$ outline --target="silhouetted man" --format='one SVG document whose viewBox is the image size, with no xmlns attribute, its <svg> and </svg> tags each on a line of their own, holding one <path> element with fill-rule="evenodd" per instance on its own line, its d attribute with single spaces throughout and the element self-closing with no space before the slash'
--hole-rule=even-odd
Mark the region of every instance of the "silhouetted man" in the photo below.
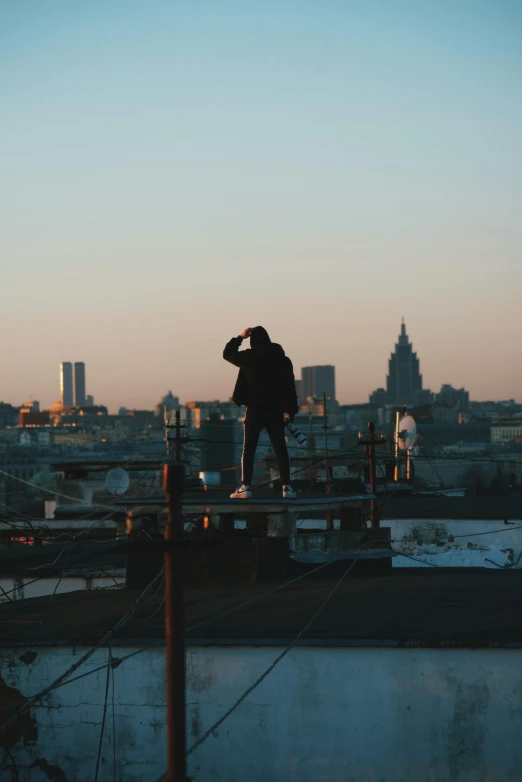
<svg viewBox="0 0 522 782">
<path fill-rule="evenodd" d="M 235 337 L 225 346 L 223 358 L 240 368 L 232 400 L 239 406 L 243 405 L 247 407 L 245 422 L 244 444 L 242 458 L 242 485 L 232 494 L 230 498 L 250 498 L 252 494 L 251 487 L 256 449 L 261 431 L 267 430 L 278 464 L 284 499 L 294 499 L 297 495 L 290 485 L 290 464 L 285 437 L 285 419 L 292 421 L 298 410 L 298 404 L 292 363 L 280 345 L 273 343 L 264 327 L 246 328 L 239 337 Z M 242 340 L 250 337 L 250 349 L 239 351 Z"/>
</svg>

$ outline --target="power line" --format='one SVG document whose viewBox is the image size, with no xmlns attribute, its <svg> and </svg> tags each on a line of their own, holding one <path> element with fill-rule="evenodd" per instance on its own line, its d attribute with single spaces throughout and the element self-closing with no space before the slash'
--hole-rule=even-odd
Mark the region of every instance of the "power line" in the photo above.
<svg viewBox="0 0 522 782">
<path fill-rule="evenodd" d="M 97 759 L 94 780 L 94 782 L 98 782 L 98 775 L 102 749 L 105 724 L 107 710 L 109 687 L 112 664 L 112 635 L 109 639 L 108 660 L 106 683 L 104 702 L 102 719 L 99 742 Z"/>
<path fill-rule="evenodd" d="M 187 756 L 191 754 L 212 735 L 241 704 L 264 680 L 278 664 L 290 651 L 310 627 L 325 607 L 333 595 L 339 588 L 347 575 L 356 564 L 357 558 L 348 567 L 344 573 L 330 592 L 319 608 L 298 634 L 278 656 L 256 681 L 246 690 L 214 725 L 205 732 L 190 748 L 187 752 Z"/>
<path fill-rule="evenodd" d="M 115 669 L 112 663 L 112 653 L 110 663 L 112 691 L 111 695 L 112 713 L 112 721 L 113 743 L 113 782 L 116 782 L 116 771 L 117 767 L 116 760 L 116 734 L 115 711 Z"/>
<path fill-rule="evenodd" d="M 18 774 L 18 768 L 13 756 L 9 748 L 5 744 L 2 748 L 8 757 L 11 763 L 13 772 L 13 778 L 14 782 L 18 782 L 19 777 Z"/>
<path fill-rule="evenodd" d="M 452 456 L 447 454 L 434 455 L 420 454 L 412 456 L 414 460 L 425 460 L 432 461 L 433 459 L 437 459 L 441 461 L 470 463 L 480 463 L 495 464 L 500 466 L 504 464 L 510 464 L 522 467 L 522 453 L 520 460 L 512 460 L 501 458 L 497 458 L 491 457 L 487 458 L 483 457 L 478 458 L 466 456 Z"/>
<path fill-rule="evenodd" d="M 6 471 L 0 469 L 0 473 L 13 480 L 18 481 L 28 486 L 36 489 L 40 492 L 44 492 L 52 494 L 56 497 L 60 497 L 77 502 L 83 502 L 80 498 L 67 496 L 53 489 L 49 489 L 19 477 Z M 141 461 L 150 461 L 150 455 L 139 454 L 136 458 L 115 463 L 114 466 L 127 467 L 134 465 Z M 165 460 L 159 462 L 158 467 L 153 469 L 147 468 L 138 472 L 144 473 L 138 480 L 138 484 L 147 478 L 146 473 L 157 472 L 162 466 Z M 22 490 L 11 492 L 5 492 L 4 495 L 23 494 Z M 90 465 L 88 460 L 82 463 L 94 467 L 98 464 L 94 460 Z M 109 506 L 97 504 L 92 507 L 107 509 Z M 71 470 L 76 465 L 72 461 L 70 464 Z M 48 475 L 56 475 L 56 472 L 49 472 Z M 104 464 L 103 459 L 100 463 Z"/>
<path fill-rule="evenodd" d="M 0 589 L 3 594 L 7 599 L 10 602 L 14 602 L 11 597 L 10 597 L 8 592 L 5 591 L 1 585 L 0 584 Z"/>
<path fill-rule="evenodd" d="M 510 464 L 522 466 L 522 453 L 520 460 L 510 459 L 500 458 L 494 456 L 488 457 L 453 456 L 448 453 L 433 455 L 419 454 L 412 457 L 416 460 L 422 459 L 431 460 L 436 458 L 441 460 L 501 464 Z M 242 441 L 212 440 L 205 438 L 191 438 L 188 442 L 204 442 L 216 444 L 242 445 Z M 361 457 L 363 456 L 359 451 L 352 449 L 339 449 L 329 448 L 328 451 L 340 455 L 350 453 L 357 454 Z M 385 454 L 378 454 L 379 461 L 385 461 L 391 457 L 392 453 L 387 451 Z M 293 449 L 304 453 L 306 449 L 300 446 L 287 444 L 287 449 Z M 348 436 L 351 432 L 339 432 L 338 436 Z M 314 453 L 321 453 L 324 449 L 316 448 Z M 443 447 L 432 441 L 438 447 L 442 449 Z"/>
<path fill-rule="evenodd" d="M 310 571 L 278 586 L 260 595 L 222 612 L 187 628 L 187 633 L 199 628 L 211 622 L 221 618 L 267 597 L 289 586 L 302 580 L 312 574 L 330 565 L 340 561 L 342 558 L 330 562 L 324 563 Z"/>
<path fill-rule="evenodd" d="M 52 683 L 33 696 L 26 699 L 24 703 L 8 721 L 0 726 L 1 729 L 6 730 L 19 716 L 27 711 L 33 704 L 52 691 L 61 683 L 66 681 L 69 677 L 75 671 L 93 655 L 95 651 L 108 642 L 132 617 L 140 604 L 145 600 L 156 585 L 163 577 L 164 569 L 161 570 L 143 591 L 131 607 L 125 612 L 111 629 L 89 650 L 83 655 Z"/>
<path fill-rule="evenodd" d="M 190 443 L 203 443 L 215 445 L 230 445 L 243 446 L 243 440 L 239 441 L 213 440 L 205 438 L 192 438 L 186 442 Z M 288 450 L 294 450 L 304 453 L 307 449 L 302 446 L 296 445 L 292 445 L 287 443 L 286 446 Z M 331 452 L 336 453 L 340 451 L 344 452 L 345 449 L 341 449 L 329 448 L 328 451 Z M 270 443 L 263 443 L 259 443 L 259 447 L 270 447 Z M 314 453 L 321 452 L 325 449 L 315 448 Z M 354 450 L 353 453 L 360 453 Z"/>
<path fill-rule="evenodd" d="M 489 530 L 482 532 L 470 533 L 455 535 L 450 535 L 454 539 L 467 538 L 471 537 L 488 535 L 514 531 L 520 529 L 522 529 L 522 525 L 510 525 L 494 530 Z M 432 544 L 436 544 L 440 543 L 440 540 L 433 540 L 431 541 L 424 541 L 427 545 Z M 389 542 L 391 543 L 398 542 L 404 542 L 403 539 L 394 539 Z"/>
<path fill-rule="evenodd" d="M 113 516 L 122 510 L 116 508 L 111 514 L 101 519 L 92 520 L 91 525 L 81 530 L 78 534 L 71 537 L 66 533 L 61 533 L 57 536 L 53 536 L 50 529 L 48 535 L 44 535 L 38 534 L 29 522 L 26 528 L 20 527 L 11 520 L 4 518 L 0 518 L 0 529 L 2 524 L 5 524 L 13 529 L 20 535 L 29 536 L 38 540 L 51 544 L 75 542 L 92 530 L 99 529 L 107 529 L 102 526 L 99 527 L 95 526 L 101 522 L 109 520 Z M 99 543 L 115 542 L 113 538 L 101 539 L 87 538 L 84 542 Z M 49 529 L 46 524 L 37 527 L 38 530 L 42 530 Z M 82 522 L 88 519 L 81 519 Z"/>
<path fill-rule="evenodd" d="M 208 618 L 198 623 L 187 628 L 187 632 L 197 629 L 202 626 L 241 609 L 253 603 L 268 597 L 278 591 L 302 580 L 328 566 L 339 562 L 343 558 L 339 558 L 330 562 L 321 564 L 317 567 L 258 596 Z M 72 678 L 66 677 L 61 677 L 50 686 L 52 691 L 53 690 L 84 678 L 105 669 L 108 666 L 105 664 Z M 122 663 L 131 658 L 163 643 L 165 639 L 159 639 L 151 643 L 120 658 L 113 658 L 113 668 L 118 667 Z M 42 695 L 38 694 L 32 697 L 31 701 L 36 702 Z M 93 651 L 100 647 L 103 643 L 103 639 L 94 647 Z M 48 687 L 44 693 L 47 694 Z M 157 576 L 154 580 L 156 583 Z M 4 709 L 0 708 L 0 712 Z M 159 574 L 162 575 L 163 571 Z"/>
<path fill-rule="evenodd" d="M 322 462 L 326 461 L 328 457 L 323 456 L 319 458 L 291 473 L 291 478 L 298 474 L 313 467 Z M 263 482 L 253 486 L 251 490 L 255 490 L 269 485 L 277 479 L 270 479 L 270 480 Z M 353 453 L 356 453 L 360 456 L 360 461 L 364 460 L 366 456 L 358 451 Z M 352 453 L 351 449 L 350 451 L 341 452 L 345 454 Z"/>
<path fill-rule="evenodd" d="M 294 583 L 323 568 L 341 560 L 332 560 L 332 562 L 322 564 L 308 573 L 302 575 L 290 581 L 276 587 L 261 595 L 243 603 L 193 626 L 187 628 L 187 633 L 214 620 L 257 601 L 281 589 Z M 522 529 L 522 525 L 511 525 L 496 529 L 473 533 L 469 533 L 450 536 L 454 539 L 497 534 Z M 74 565 L 80 564 L 96 556 L 96 551 L 77 560 Z M 102 541 L 86 540 L 83 542 L 103 543 L 113 543 L 113 549 L 116 550 L 120 547 L 112 540 Z M 28 586 L 41 580 L 49 577 L 50 573 L 27 582 L 24 586 Z M 402 538 L 393 538 L 389 543 L 399 543 L 404 542 Z M 432 540 L 430 541 L 425 541 L 427 545 L 440 543 L 440 540 Z M 16 591 L 16 587 L 3 593 L 7 596 Z M 61 568 L 55 572 L 57 574 L 61 572 Z"/>
<path fill-rule="evenodd" d="M 82 499 L 63 494 L 54 490 L 43 487 L 31 482 L 13 475 L 5 471 L 0 469 L 0 473 L 14 480 L 16 480 L 22 483 L 38 490 L 52 495 L 56 497 L 60 497 L 74 502 L 83 503 Z M 103 509 L 113 510 L 113 508 L 106 505 L 96 504 L 92 506 Z"/>
<path fill-rule="evenodd" d="M 434 564 L 419 558 L 406 554 L 402 552 L 397 552 L 397 555 L 402 556 L 403 556 L 412 560 L 420 562 L 431 567 L 442 568 L 443 568 L 443 566 Z"/>
<path fill-rule="evenodd" d="M 24 587 L 31 585 L 49 577 L 51 575 L 55 575 L 59 574 L 62 570 L 62 568 L 58 568 L 54 573 L 48 573 L 45 575 L 37 577 L 31 580 L 24 583 Z M 99 551 L 87 554 L 74 562 L 73 565 L 74 566 L 78 565 L 93 558 L 99 554 Z M 17 591 L 17 587 L 6 591 L 5 594 L 6 596 L 13 593 Z M 114 541 L 110 541 L 113 543 L 113 550 L 118 550 L 119 548 L 118 544 L 114 543 Z"/>
<path fill-rule="evenodd" d="M 77 503 L 83 503 L 82 499 L 61 493 L 53 489 L 48 489 L 44 487 L 16 476 L 6 471 L 0 469 L 0 473 L 10 478 L 39 491 Z M 335 449 L 328 449 L 336 453 L 337 457 L 345 456 L 349 454 L 356 454 L 359 458 L 361 455 L 358 451 L 350 449 L 335 451 Z M 291 474 L 296 474 L 317 464 L 324 460 L 324 456 L 314 462 L 296 471 Z M 97 509 L 114 510 L 111 506 L 98 503 L 93 503 L 92 507 Z M 144 460 L 148 457 L 141 456 L 135 460 L 127 462 L 131 464 Z M 265 485 L 269 485 L 273 481 L 271 480 L 256 486 L 259 488 Z M 166 460 L 159 464 L 155 471 L 157 472 L 162 467 Z M 144 475 L 139 479 L 138 483 L 148 477 Z M 13 492 L 20 495 L 23 492 Z M 229 468 L 236 469 L 236 465 Z M 150 472 L 150 470 L 145 470 L 142 472 Z M 221 444 L 217 440 L 215 444 Z M 190 462 L 187 466 L 191 467 Z M 232 443 L 239 445 L 241 443 Z M 299 446 L 294 447 L 299 449 Z"/>
<path fill-rule="evenodd" d="M 110 516 L 100 519 L 95 520 L 95 523 L 106 520 L 116 513 L 122 510 L 118 507 L 97 504 L 93 505 L 94 510 L 83 519 L 80 521 L 84 521 L 91 516 L 97 513 L 99 509 L 107 509 L 112 511 Z M 73 498 L 55 491 L 56 490 L 52 490 L 42 489 L 52 494 L 56 497 L 60 497 L 68 499 L 72 499 L 77 502 L 83 502 L 78 498 Z M 138 480 L 134 486 L 132 490 L 136 490 L 140 483 L 148 477 L 146 474 L 143 474 Z M 143 461 L 147 458 L 141 455 L 137 459 L 127 462 L 127 464 L 134 464 L 139 461 Z M 10 477 L 28 484 L 29 485 L 35 485 L 24 480 L 11 475 Z M 76 536 L 70 539 L 74 540 L 86 533 L 86 529 Z M 166 461 L 165 458 L 159 465 L 156 471 L 160 469 Z M 31 518 L 15 510 L 14 512 L 18 513 L 29 519 Z M 40 537 L 41 540 L 48 540 L 51 535 L 46 538 Z M 144 470 L 143 473 L 148 473 L 151 470 Z M 1 470 L 0 473 L 9 474 Z M 55 537 L 63 537 L 63 534 Z M 98 541 L 102 543 L 107 541 Z M 38 487 L 36 488 L 40 489 L 43 487 Z M 0 517 L 0 523 L 2 520 Z M 15 526 L 14 524 L 9 526 Z M 39 537 L 33 535 L 33 537 Z M 4 523 L 5 519 L 3 519 Z"/>
<path fill-rule="evenodd" d="M 34 566 L 25 565 L 16 561 L 12 556 L 6 555 L 8 556 L 4 557 L 22 569 L 31 571 L 35 571 L 49 568 L 54 566 L 58 561 L 67 551 L 67 549 L 71 547 L 72 543 L 68 542 L 66 546 L 60 550 L 53 562 Z"/>
</svg>

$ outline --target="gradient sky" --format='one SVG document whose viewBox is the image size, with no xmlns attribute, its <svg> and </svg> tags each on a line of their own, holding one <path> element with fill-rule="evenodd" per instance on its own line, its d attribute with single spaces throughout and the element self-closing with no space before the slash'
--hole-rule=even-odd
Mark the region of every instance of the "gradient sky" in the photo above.
<svg viewBox="0 0 522 782">
<path fill-rule="evenodd" d="M 473 399 L 522 397 L 522 256 L 522 3 L 518 0 L 262 0 L 177 0 L 45 0 L 0 0 L 0 224 L 2 303 L 0 398 L 18 404 L 32 395 L 46 405 L 58 398 L 58 364 L 65 359 L 86 361 L 88 391 L 108 406 L 151 407 L 169 387 L 184 400 L 230 397 L 235 371 L 220 358 L 224 342 L 247 326 L 261 324 L 284 346 L 296 366 L 330 362 L 337 366 L 338 397 L 342 403 L 366 401 L 369 391 L 384 384 L 388 360 L 404 314 L 427 386 L 437 391 L 442 382 L 469 388 Z"/>
</svg>

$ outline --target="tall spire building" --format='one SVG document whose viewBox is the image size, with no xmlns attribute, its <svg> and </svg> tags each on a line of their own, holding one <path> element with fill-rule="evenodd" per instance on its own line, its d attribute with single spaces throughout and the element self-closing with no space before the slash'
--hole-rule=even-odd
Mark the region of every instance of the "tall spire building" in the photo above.
<svg viewBox="0 0 522 782">
<path fill-rule="evenodd" d="M 384 403 L 390 405 L 412 407 L 428 404 L 432 401 L 432 393 L 428 390 L 423 390 L 422 379 L 420 372 L 420 362 L 409 340 L 403 317 L 399 337 L 394 350 L 389 359 L 389 370 L 386 383 L 386 389 L 378 389 L 370 396 L 370 401 L 380 404 Z"/>
<path fill-rule="evenodd" d="M 422 390 L 422 376 L 420 372 L 419 360 L 408 337 L 403 318 L 401 326 L 401 330 L 398 341 L 395 346 L 395 350 L 389 361 L 389 371 L 386 388 L 389 401 L 398 406 L 404 405 L 409 406 L 417 404 L 417 398 Z"/>
</svg>

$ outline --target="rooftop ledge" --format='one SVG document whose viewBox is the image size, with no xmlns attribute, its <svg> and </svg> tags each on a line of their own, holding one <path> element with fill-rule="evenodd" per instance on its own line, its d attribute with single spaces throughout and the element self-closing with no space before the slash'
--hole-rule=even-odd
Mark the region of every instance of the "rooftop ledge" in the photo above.
<svg viewBox="0 0 522 782">
<path fill-rule="evenodd" d="M 182 502 L 183 511 L 191 513 L 204 513 L 208 511 L 225 514 L 252 513 L 267 513 L 276 514 L 281 513 L 311 511 L 331 511 L 358 506 L 362 502 L 377 498 L 372 494 L 346 495 L 339 494 L 302 496 L 295 499 L 286 499 L 274 497 L 256 497 L 249 499 L 240 499 L 232 500 L 228 497 L 217 495 L 212 492 L 201 492 L 201 495 L 184 495 Z M 116 507 L 151 506 L 164 508 L 167 500 L 162 496 L 148 498 L 122 498 L 116 502 Z"/>
</svg>

